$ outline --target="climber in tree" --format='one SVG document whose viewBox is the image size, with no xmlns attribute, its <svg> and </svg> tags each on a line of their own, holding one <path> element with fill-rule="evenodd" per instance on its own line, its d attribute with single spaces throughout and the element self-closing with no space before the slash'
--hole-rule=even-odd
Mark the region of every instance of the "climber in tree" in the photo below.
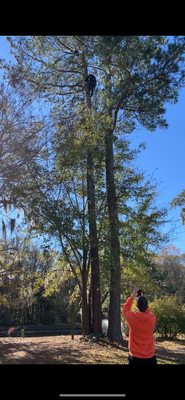
<svg viewBox="0 0 185 400">
<path fill-rule="evenodd" d="M 90 74 L 89 74 L 85 80 L 87 89 L 87 93 L 90 94 L 91 98 L 92 97 L 94 90 L 96 86 L 96 79 L 94 75 Z"/>
</svg>

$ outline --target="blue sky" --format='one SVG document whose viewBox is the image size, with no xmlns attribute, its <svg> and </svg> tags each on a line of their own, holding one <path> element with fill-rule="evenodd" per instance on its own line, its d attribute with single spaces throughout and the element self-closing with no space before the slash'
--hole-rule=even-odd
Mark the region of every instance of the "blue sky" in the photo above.
<svg viewBox="0 0 185 400">
<path fill-rule="evenodd" d="M 146 171 L 146 175 L 151 174 L 155 177 L 158 183 L 158 192 L 159 194 L 157 202 L 160 205 L 169 207 L 169 204 L 174 197 L 185 188 L 185 88 L 181 90 L 178 103 L 173 105 L 168 104 L 166 108 L 166 119 L 169 125 L 167 129 L 158 129 L 154 132 L 151 133 L 141 128 L 132 134 L 132 142 L 134 147 L 141 142 L 145 142 L 146 146 L 146 150 L 141 153 L 137 160 L 136 165 L 140 168 Z M 165 232 L 172 231 L 173 237 L 170 243 L 172 244 L 185 253 L 185 227 L 181 223 L 179 209 L 174 209 L 169 211 L 169 215 L 168 216 L 171 221 L 162 228 Z M 5 37 L 0 36 L 0 58 L 10 59 L 11 57 L 8 43 Z"/>
<path fill-rule="evenodd" d="M 170 201 L 185 188 L 185 152 L 184 154 L 185 146 L 185 89 L 182 89 L 180 93 L 178 103 L 174 104 L 168 104 L 166 107 L 166 118 L 168 125 L 168 129 L 158 129 L 154 132 L 149 132 L 142 128 L 132 134 L 132 139 L 133 145 L 143 141 L 146 145 L 146 150 L 141 153 L 137 161 L 138 167 L 145 170 L 146 174 L 152 174 L 158 182 L 158 205 L 169 207 L 169 213 L 168 217 L 172 221 L 164 226 L 164 232 L 172 231 L 173 235 L 173 240 L 170 242 L 177 247 L 183 252 L 185 252 L 185 226 L 181 225 L 180 208 L 170 209 Z"/>
</svg>

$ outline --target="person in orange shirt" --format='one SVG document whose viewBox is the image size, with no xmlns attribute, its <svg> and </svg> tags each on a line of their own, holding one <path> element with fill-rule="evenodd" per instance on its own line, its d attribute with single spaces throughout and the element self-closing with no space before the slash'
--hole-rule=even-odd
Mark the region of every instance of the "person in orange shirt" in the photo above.
<svg viewBox="0 0 185 400">
<path fill-rule="evenodd" d="M 123 315 L 127 322 L 129 329 L 129 334 L 128 345 L 129 353 L 128 360 L 130 365 L 157 365 L 157 360 L 155 354 L 155 347 L 154 330 L 156 321 L 156 317 L 148 307 L 148 301 L 143 295 L 143 293 L 136 288 L 134 288 L 133 294 L 128 298 L 123 306 Z M 131 309 L 133 302 L 136 297 L 138 297 L 137 302 L 138 311 L 131 311 Z"/>
</svg>

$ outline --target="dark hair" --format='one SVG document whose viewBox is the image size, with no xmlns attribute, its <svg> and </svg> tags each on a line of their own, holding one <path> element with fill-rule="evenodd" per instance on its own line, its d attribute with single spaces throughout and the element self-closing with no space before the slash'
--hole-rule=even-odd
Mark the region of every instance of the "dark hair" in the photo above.
<svg viewBox="0 0 185 400">
<path fill-rule="evenodd" d="M 143 312 L 146 311 L 147 307 L 148 309 L 148 300 L 143 296 L 139 296 L 137 302 L 137 306 L 139 310 L 139 311 Z"/>
</svg>

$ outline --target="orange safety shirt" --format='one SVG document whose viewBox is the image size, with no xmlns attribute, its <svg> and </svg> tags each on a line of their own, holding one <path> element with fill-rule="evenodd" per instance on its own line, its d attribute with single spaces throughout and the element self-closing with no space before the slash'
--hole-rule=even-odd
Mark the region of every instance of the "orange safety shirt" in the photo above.
<svg viewBox="0 0 185 400">
<path fill-rule="evenodd" d="M 154 356 L 155 352 L 155 341 L 153 333 L 155 327 L 156 317 L 149 308 L 144 312 L 137 311 L 135 312 L 131 311 L 131 309 L 134 299 L 133 297 L 129 297 L 123 306 L 123 314 L 128 324 L 129 328 L 129 339 L 128 344 L 129 354 L 135 357 L 140 358 L 150 358 Z"/>
</svg>

